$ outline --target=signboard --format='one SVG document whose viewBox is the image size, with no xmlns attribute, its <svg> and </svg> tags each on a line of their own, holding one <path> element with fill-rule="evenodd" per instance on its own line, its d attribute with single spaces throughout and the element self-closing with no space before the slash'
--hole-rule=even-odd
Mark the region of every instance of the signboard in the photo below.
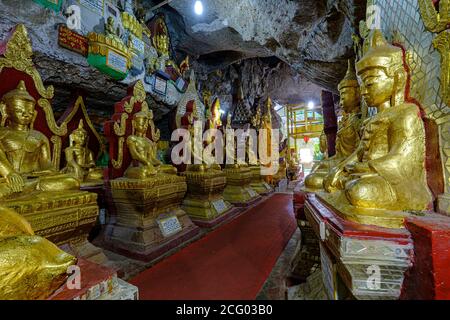
<svg viewBox="0 0 450 320">
<path fill-rule="evenodd" d="M 64 25 L 60 25 L 58 31 L 58 42 L 59 46 L 80 54 L 87 57 L 88 51 L 88 39 L 85 37 L 71 30 Z"/>
<path fill-rule="evenodd" d="M 219 199 L 221 200 L 217 200 L 212 203 L 216 211 L 220 214 L 226 211 L 227 207 L 223 199 Z"/>
<path fill-rule="evenodd" d="M 158 225 L 162 234 L 164 237 L 168 237 L 173 235 L 181 231 L 182 227 L 177 217 L 176 216 L 172 216 L 167 218 L 157 220 Z"/>
<path fill-rule="evenodd" d="M 140 54 L 144 54 L 145 50 L 145 45 L 143 41 L 133 35 L 130 35 L 130 40 L 132 47 L 136 52 Z"/>
<path fill-rule="evenodd" d="M 128 70 L 127 65 L 127 59 L 123 56 L 119 54 L 112 50 L 108 50 L 107 58 L 106 61 L 106 65 L 113 69 L 122 73 L 127 73 Z"/>
<path fill-rule="evenodd" d="M 255 190 L 254 190 L 251 188 L 246 188 L 246 189 L 251 197 L 254 198 L 252 197 L 257 197 L 258 195 Z"/>
<path fill-rule="evenodd" d="M 181 78 L 182 77 L 178 78 L 176 82 L 176 86 L 179 91 L 183 91 L 185 88 L 186 82 Z"/>
<path fill-rule="evenodd" d="M 90 11 L 100 16 L 103 16 L 104 2 L 103 0 L 79 0 L 79 4 Z"/>
<path fill-rule="evenodd" d="M 154 85 L 154 91 L 162 95 L 166 95 L 167 89 L 167 80 L 164 79 L 158 76 L 155 76 Z"/>
</svg>

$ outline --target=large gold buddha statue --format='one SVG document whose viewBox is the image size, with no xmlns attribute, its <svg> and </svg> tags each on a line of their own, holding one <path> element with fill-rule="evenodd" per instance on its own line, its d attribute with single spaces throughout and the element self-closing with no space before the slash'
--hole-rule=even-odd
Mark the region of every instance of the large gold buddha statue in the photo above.
<svg viewBox="0 0 450 320">
<path fill-rule="evenodd" d="M 61 250 L 55 245 L 47 240 L 35 235 L 29 223 L 21 216 L 10 209 L 0 207 L 0 300 L 22 300 L 45 299 L 50 296 L 53 292 L 63 285 L 66 279 L 68 268 L 76 262 L 75 258 Z"/>
<path fill-rule="evenodd" d="M 93 152 L 88 147 L 88 134 L 84 127 L 83 120 L 80 120 L 78 128 L 74 130 L 69 137 L 70 141 L 70 145 L 65 150 L 65 154 L 67 165 L 62 171 L 64 173 L 71 173 L 84 184 L 103 184 L 103 169 L 96 167 L 94 156 Z"/>
<path fill-rule="evenodd" d="M 336 189 L 340 191 L 328 196 L 325 193 L 324 198 L 348 218 L 359 222 L 390 227 L 402 227 L 405 214 L 398 211 L 420 211 L 429 209 L 432 202 L 432 196 L 427 184 L 425 168 L 425 132 L 419 106 L 405 101 L 407 74 L 405 70 L 402 49 L 388 44 L 379 30 L 375 30 L 371 37 L 371 47 L 355 67 L 362 83 L 361 92 L 368 105 L 377 108 L 378 113 L 366 122 L 360 144 L 354 153 L 332 170 L 331 174 L 325 178 L 324 185 L 327 191 L 332 192 Z"/>
<path fill-rule="evenodd" d="M 17 88 L 5 94 L 2 99 L 5 118 L 1 120 L 5 122 L 5 127 L 0 127 L 0 174 L 4 179 L 0 181 L 0 198 L 21 196 L 26 197 L 30 195 L 26 192 L 33 191 L 51 191 L 78 190 L 80 187 L 79 181 L 72 176 L 59 174 L 52 165 L 48 139 L 41 133 L 32 129 L 32 124 L 35 114 L 35 108 L 36 100 L 28 93 L 23 81 L 20 82 Z"/>
<path fill-rule="evenodd" d="M 312 173 L 306 177 L 305 182 L 306 189 L 323 189 L 323 180 L 330 170 L 352 154 L 358 146 L 360 141 L 361 111 L 361 99 L 359 87 L 355 72 L 355 67 L 351 60 L 349 60 L 347 73 L 345 77 L 340 83 L 338 87 L 340 94 L 340 105 L 344 112 L 341 121 L 339 122 L 336 143 L 336 155 L 322 161 L 314 168 Z"/>
<path fill-rule="evenodd" d="M 125 173 L 125 177 L 131 179 L 145 179 L 150 178 L 159 172 L 163 172 L 172 174 L 176 174 L 177 172 L 176 168 L 170 165 L 164 165 L 157 157 L 157 144 L 148 138 L 147 134 L 149 126 L 149 122 L 154 118 L 151 110 L 145 109 L 134 115 L 132 123 L 133 130 L 133 134 L 127 138 L 127 145 L 133 160 Z"/>
</svg>

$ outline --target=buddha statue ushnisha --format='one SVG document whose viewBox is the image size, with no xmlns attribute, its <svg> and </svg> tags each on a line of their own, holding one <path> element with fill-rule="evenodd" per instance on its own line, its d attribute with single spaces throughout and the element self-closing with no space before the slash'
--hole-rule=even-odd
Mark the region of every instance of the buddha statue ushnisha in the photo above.
<svg viewBox="0 0 450 320">
<path fill-rule="evenodd" d="M 70 175 L 59 174 L 52 165 L 50 153 L 49 140 L 40 132 L 32 129 L 32 125 L 35 115 L 35 99 L 28 93 L 24 82 L 21 80 L 17 88 L 5 94 L 2 98 L 6 119 L 3 119 L 5 123 L 5 127 L 0 127 L 0 178 L 0 198 L 22 196 L 31 191 L 50 191 L 79 190 L 80 186 L 79 181 Z"/>
<path fill-rule="evenodd" d="M 358 146 L 360 141 L 361 113 L 361 108 L 360 104 L 361 100 L 359 85 L 356 76 L 354 63 L 349 59 L 347 73 L 345 77 L 340 83 L 338 87 L 340 94 L 340 105 L 344 112 L 341 121 L 339 122 L 336 143 L 336 155 L 322 161 L 316 166 L 311 174 L 306 177 L 305 182 L 305 186 L 310 189 L 323 189 L 323 180 L 330 170 L 352 154 Z M 326 135 L 321 136 L 321 147 L 324 143 L 323 149 L 326 149 Z"/>
<path fill-rule="evenodd" d="M 65 149 L 65 154 L 67 165 L 62 171 L 64 173 L 70 173 L 74 174 L 76 178 L 83 182 L 96 181 L 103 181 L 103 169 L 96 167 L 94 156 L 93 152 L 88 147 L 88 134 L 84 127 L 83 120 L 80 120 L 78 128 L 74 130 L 70 136 L 70 146 Z"/>
<path fill-rule="evenodd" d="M 158 173 L 163 173 L 176 174 L 177 169 L 169 165 L 164 165 L 157 157 L 157 144 L 146 136 L 149 128 L 149 124 L 153 117 L 152 110 L 142 110 L 134 115 L 132 122 L 133 130 L 133 134 L 127 138 L 127 145 L 133 161 L 131 162 L 130 166 L 125 173 L 125 177 L 131 179 L 146 179 L 151 178 Z"/>
<path fill-rule="evenodd" d="M 68 268 L 76 263 L 76 258 L 59 249 L 56 245 L 45 239 L 35 235 L 29 223 L 20 215 L 8 208 L 0 207 L 0 300 L 24 300 L 45 299 L 49 297 L 52 293 L 63 285 L 67 277 Z"/>
<path fill-rule="evenodd" d="M 380 30 L 374 30 L 371 36 L 371 46 L 368 51 L 356 65 L 357 73 L 362 83 L 361 92 L 368 105 L 377 108 L 378 113 L 365 123 L 361 141 L 356 151 L 349 157 L 332 170 L 331 174 L 325 179 L 324 184 L 327 191 L 331 192 L 337 189 L 342 190 L 351 206 L 358 208 L 368 208 L 383 209 L 393 211 L 417 211 L 429 209 L 432 201 L 432 195 L 427 185 L 425 167 L 425 131 L 419 106 L 405 101 L 405 96 L 407 81 L 407 74 L 405 70 L 402 49 L 388 44 L 384 38 Z"/>
</svg>

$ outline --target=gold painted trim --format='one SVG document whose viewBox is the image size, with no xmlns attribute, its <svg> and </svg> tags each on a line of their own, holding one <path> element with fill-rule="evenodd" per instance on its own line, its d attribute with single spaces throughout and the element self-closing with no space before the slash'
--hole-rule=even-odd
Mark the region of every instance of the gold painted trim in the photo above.
<svg viewBox="0 0 450 320">
<path fill-rule="evenodd" d="M 418 0 L 420 12 L 424 23 L 426 28 L 431 32 L 438 33 L 443 31 L 447 28 L 450 23 L 450 0 L 440 0 L 439 5 L 439 11 L 437 11 L 432 1 L 433 0 Z"/>
<path fill-rule="evenodd" d="M 52 85 L 45 88 L 41 77 L 34 65 L 32 59 L 33 52 L 31 42 L 27 32 L 26 27 L 22 24 L 18 24 L 15 29 L 13 34 L 6 46 L 6 50 L 3 57 L 0 57 L 0 73 L 5 68 L 12 68 L 25 73 L 31 77 L 39 94 L 46 99 L 52 99 L 54 94 L 54 89 Z"/>
<path fill-rule="evenodd" d="M 119 169 L 122 167 L 123 163 L 123 150 L 125 139 L 124 137 L 119 137 L 118 146 L 118 158 L 117 160 L 113 159 L 111 159 L 111 162 L 113 166 L 115 169 Z"/>
<path fill-rule="evenodd" d="M 74 105 L 74 107 L 70 113 L 67 117 L 61 124 L 67 128 L 68 123 L 71 121 L 79 109 L 81 109 L 83 114 L 85 118 L 85 122 L 94 134 L 98 141 L 100 145 L 100 151 L 104 146 L 104 140 L 100 135 L 93 125 L 93 124 L 87 112 L 86 106 L 85 106 L 83 97 L 79 95 Z"/>
<path fill-rule="evenodd" d="M 445 103 L 450 107 L 450 31 L 441 32 L 434 40 L 433 44 L 436 49 L 440 52 L 441 58 L 441 94 L 443 98 Z"/>
</svg>

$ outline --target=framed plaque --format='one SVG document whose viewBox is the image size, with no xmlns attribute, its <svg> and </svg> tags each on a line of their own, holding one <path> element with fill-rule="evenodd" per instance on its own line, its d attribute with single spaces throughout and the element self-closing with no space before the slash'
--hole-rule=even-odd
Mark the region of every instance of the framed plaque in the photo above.
<svg viewBox="0 0 450 320">
<path fill-rule="evenodd" d="M 219 199 L 221 200 L 217 200 L 212 203 L 216 211 L 220 214 L 226 211 L 227 207 L 223 199 Z"/>
<path fill-rule="evenodd" d="M 131 34 L 130 37 L 130 41 L 133 49 L 140 54 L 144 54 L 145 50 L 145 45 L 143 41 Z"/>
<path fill-rule="evenodd" d="M 169 217 L 157 220 L 158 225 L 163 236 L 165 237 L 169 237 L 181 231 L 182 227 L 177 217 L 175 216 L 171 216 Z"/>
<path fill-rule="evenodd" d="M 253 197 L 257 197 L 258 195 L 255 190 L 252 189 L 252 188 L 248 188 L 245 190 L 247 190 L 249 194 L 253 199 Z"/>
<path fill-rule="evenodd" d="M 156 75 L 154 78 L 154 91 L 159 94 L 164 95 L 166 95 L 167 91 L 167 80 L 164 79 Z"/>
<path fill-rule="evenodd" d="M 80 54 L 87 57 L 88 51 L 88 39 L 85 37 L 71 30 L 67 27 L 65 25 L 61 24 L 58 29 L 58 44 L 62 47 L 69 50 Z"/>
<path fill-rule="evenodd" d="M 127 64 L 127 58 L 119 54 L 112 50 L 108 50 L 108 51 L 106 59 L 106 65 L 111 68 L 122 73 L 127 73 L 128 69 Z"/>
</svg>

